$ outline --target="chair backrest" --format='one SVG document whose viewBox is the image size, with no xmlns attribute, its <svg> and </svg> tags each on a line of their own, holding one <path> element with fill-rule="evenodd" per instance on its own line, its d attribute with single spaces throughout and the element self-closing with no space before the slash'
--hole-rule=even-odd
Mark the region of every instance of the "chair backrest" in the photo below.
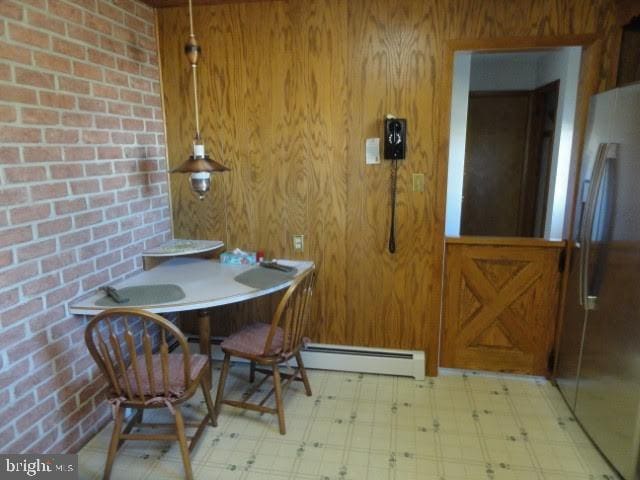
<svg viewBox="0 0 640 480">
<path fill-rule="evenodd" d="M 288 354 L 299 348 L 303 341 L 305 330 L 309 315 L 309 309 L 311 302 L 316 279 L 316 271 L 314 266 L 296 279 L 288 289 L 279 303 L 273 316 L 270 330 L 265 343 L 264 352 L 270 352 L 272 343 L 279 325 L 284 331 L 282 353 Z"/>
<path fill-rule="evenodd" d="M 182 349 L 184 381 L 180 388 L 186 390 L 191 387 L 190 357 L 187 340 L 179 329 L 163 317 L 141 309 L 131 308 L 111 308 L 97 315 L 88 323 L 85 333 L 85 342 L 93 358 L 117 395 L 133 402 L 145 402 L 148 396 L 154 397 L 161 396 L 169 397 L 175 389 L 176 379 L 172 377 L 170 370 L 169 348 L 168 337 L 173 337 Z M 154 355 L 154 347 L 158 348 L 159 357 Z"/>
</svg>

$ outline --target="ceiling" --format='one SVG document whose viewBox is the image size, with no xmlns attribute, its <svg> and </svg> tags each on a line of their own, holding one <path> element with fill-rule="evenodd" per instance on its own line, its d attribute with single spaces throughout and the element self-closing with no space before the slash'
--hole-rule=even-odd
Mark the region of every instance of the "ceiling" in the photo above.
<svg viewBox="0 0 640 480">
<path fill-rule="evenodd" d="M 141 0 L 145 3 L 153 7 L 159 8 L 163 8 L 181 6 L 188 6 L 188 0 Z M 221 4 L 254 2 L 263 1 L 267 1 L 265 0 L 193 0 L 193 5 Z"/>
</svg>

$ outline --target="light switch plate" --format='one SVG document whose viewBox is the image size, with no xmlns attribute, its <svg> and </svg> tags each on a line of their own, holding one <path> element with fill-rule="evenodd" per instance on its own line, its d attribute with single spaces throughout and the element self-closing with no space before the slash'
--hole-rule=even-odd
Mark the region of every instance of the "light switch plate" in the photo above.
<svg viewBox="0 0 640 480">
<path fill-rule="evenodd" d="M 299 234 L 297 235 L 293 235 L 293 247 L 294 251 L 299 252 L 300 252 L 304 251 L 304 235 Z"/>
<path fill-rule="evenodd" d="M 412 176 L 412 187 L 413 192 L 424 192 L 425 185 L 424 174 L 422 173 L 413 173 Z"/>
<path fill-rule="evenodd" d="M 366 164 L 380 164 L 380 138 L 367 138 L 365 145 L 365 160 Z"/>
</svg>

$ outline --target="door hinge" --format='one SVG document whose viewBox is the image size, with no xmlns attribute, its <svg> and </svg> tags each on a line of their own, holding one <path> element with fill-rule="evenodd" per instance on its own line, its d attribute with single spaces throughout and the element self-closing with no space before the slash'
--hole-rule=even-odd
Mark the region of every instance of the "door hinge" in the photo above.
<svg viewBox="0 0 640 480">
<path fill-rule="evenodd" d="M 558 264 L 558 269 L 559 273 L 563 273 L 565 270 L 566 265 L 567 251 L 566 247 L 562 249 L 559 255 Z"/>
<path fill-rule="evenodd" d="M 553 348 L 549 353 L 547 361 L 547 370 L 550 374 L 552 372 L 554 367 L 555 361 L 555 351 Z"/>
</svg>

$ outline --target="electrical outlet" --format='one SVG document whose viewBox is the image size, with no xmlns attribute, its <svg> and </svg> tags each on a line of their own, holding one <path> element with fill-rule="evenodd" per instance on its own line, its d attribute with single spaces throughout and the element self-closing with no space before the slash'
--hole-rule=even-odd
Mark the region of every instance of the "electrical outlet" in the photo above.
<svg viewBox="0 0 640 480">
<path fill-rule="evenodd" d="M 412 176 L 412 183 L 413 189 L 412 187 L 413 192 L 424 192 L 425 185 L 424 174 L 422 173 L 413 173 Z"/>
<path fill-rule="evenodd" d="M 304 235 L 299 234 L 297 235 L 293 235 L 293 248 L 295 252 L 303 252 L 304 250 Z"/>
</svg>

